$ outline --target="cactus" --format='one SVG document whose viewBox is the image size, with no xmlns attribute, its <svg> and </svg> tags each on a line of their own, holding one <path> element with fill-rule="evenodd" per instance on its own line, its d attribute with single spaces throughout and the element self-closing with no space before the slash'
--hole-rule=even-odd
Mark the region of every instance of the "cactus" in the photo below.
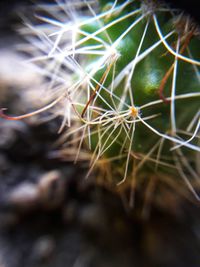
<svg viewBox="0 0 200 267">
<path fill-rule="evenodd" d="M 199 138 L 198 133 L 200 122 L 199 116 L 200 78 L 199 68 L 200 64 L 199 30 L 196 24 L 189 16 L 169 8 L 166 4 L 151 0 L 142 1 L 132 0 L 107 1 L 101 0 L 97 2 L 88 0 L 62 3 L 58 0 L 56 4 L 41 6 L 49 15 L 37 17 L 43 22 L 36 25 L 28 25 L 30 30 L 26 31 L 31 41 L 27 50 L 33 54 L 30 61 L 49 82 L 47 90 L 53 99 L 51 103 L 34 112 L 15 117 L 9 117 L 2 112 L 1 116 L 10 119 L 22 119 L 49 109 L 57 115 L 62 115 L 64 119 L 59 132 L 64 132 L 59 141 L 65 143 L 60 153 L 72 155 L 75 160 L 84 158 L 84 152 L 88 151 L 90 165 L 88 176 L 102 161 L 110 167 L 110 183 L 120 185 L 125 183 L 131 184 L 133 179 L 139 181 L 148 176 L 161 180 L 168 177 L 175 183 L 182 179 L 198 200 L 199 170 Z M 69 127 L 65 134 L 64 127 Z M 105 164 L 101 169 L 106 169 Z"/>
</svg>

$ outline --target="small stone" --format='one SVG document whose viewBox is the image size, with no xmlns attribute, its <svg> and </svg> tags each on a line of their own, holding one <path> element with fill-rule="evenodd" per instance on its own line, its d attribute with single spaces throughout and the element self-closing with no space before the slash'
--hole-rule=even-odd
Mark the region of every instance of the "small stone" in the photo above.
<svg viewBox="0 0 200 267">
<path fill-rule="evenodd" d="M 10 204 L 18 208 L 24 209 L 28 209 L 31 207 L 35 206 L 38 202 L 39 195 L 38 192 L 36 185 L 26 182 L 24 182 L 16 187 L 9 193 L 7 201 L 8 201 L 8 204 Z"/>
<path fill-rule="evenodd" d="M 40 238 L 35 242 L 33 249 L 33 254 L 34 260 L 39 261 L 48 261 L 49 259 L 52 255 L 55 249 L 55 244 L 54 240 L 50 237 L 49 236 L 45 236 Z"/>
<path fill-rule="evenodd" d="M 47 208 L 53 208 L 58 206 L 62 201 L 64 197 L 65 189 L 65 181 L 62 177 L 62 173 L 56 170 L 54 170 L 47 173 L 46 173 L 42 176 L 41 177 L 38 184 L 38 188 L 40 196 L 41 201 L 43 205 Z"/>
<path fill-rule="evenodd" d="M 88 231 L 93 231 L 104 232 L 107 227 L 107 223 L 105 219 L 105 215 L 103 211 L 99 206 L 90 204 L 82 209 L 79 215 L 79 220 L 84 228 L 90 230 Z"/>
</svg>

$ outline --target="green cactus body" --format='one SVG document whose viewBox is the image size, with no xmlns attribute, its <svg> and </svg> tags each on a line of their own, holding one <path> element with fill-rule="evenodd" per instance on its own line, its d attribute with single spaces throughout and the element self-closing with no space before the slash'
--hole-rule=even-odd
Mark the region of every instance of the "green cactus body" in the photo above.
<svg viewBox="0 0 200 267">
<path fill-rule="evenodd" d="M 93 96 L 90 104 L 121 114 L 127 110 L 128 106 L 133 108 L 138 107 L 137 114 L 130 114 L 123 118 L 124 122 L 112 119 L 105 128 L 99 122 L 98 126 L 93 126 L 94 133 L 91 138 L 92 146 L 92 150 L 96 150 L 98 155 L 97 145 L 101 151 L 100 155 L 107 158 L 125 154 L 128 156 L 120 161 L 113 162 L 114 168 L 125 168 L 127 158 L 129 162 L 126 173 L 125 178 L 127 178 L 132 170 L 133 158 L 139 155 L 143 158 L 150 152 L 153 147 L 165 140 L 161 150 L 160 160 L 165 164 L 160 164 L 160 170 L 166 173 L 168 172 L 177 177 L 177 169 L 171 169 L 162 165 L 169 164 L 174 165 L 174 155 L 176 152 L 169 151 L 173 146 L 180 145 L 182 136 L 177 133 L 181 130 L 186 129 L 189 124 L 197 113 L 199 105 L 199 97 L 176 100 L 176 96 L 186 94 L 194 93 L 199 93 L 200 85 L 199 80 L 198 67 L 194 70 L 194 64 L 180 59 L 175 60 L 175 55 L 169 52 L 163 43 L 160 38 L 155 25 L 155 16 L 164 37 L 168 34 L 167 43 L 171 46 L 174 51 L 179 51 L 181 55 L 187 57 L 189 52 L 198 60 L 200 59 L 199 40 L 193 35 L 189 41 L 189 32 L 183 37 L 174 26 L 174 19 L 169 10 L 163 11 L 157 7 L 148 14 L 144 14 L 144 5 L 136 1 L 119 12 L 114 12 L 100 19 L 85 25 L 80 28 L 89 35 L 100 32 L 96 36 L 109 45 L 113 48 L 113 55 L 111 54 L 92 75 L 93 90 L 89 96 Z M 85 57 L 84 66 L 90 72 L 96 66 L 103 56 L 98 56 L 93 55 Z M 143 167 L 143 171 L 146 170 L 155 172 L 155 163 L 158 153 L 159 145 L 151 155 L 151 160 Z M 135 14 L 101 31 L 102 27 L 136 10 L 140 10 Z M 89 41 L 83 42 L 82 47 L 100 45 L 99 41 L 91 37 Z M 193 148 L 181 146 L 181 151 L 184 151 L 186 157 L 194 157 Z M 152 116 L 152 119 L 146 121 L 155 131 L 149 128 L 143 123 L 138 121 L 138 117 L 147 118 Z M 112 3 L 105 4 L 104 1 L 100 1 L 102 10 L 108 10 Z M 159 95 L 164 78 L 171 67 L 171 71 L 163 85 L 162 93 L 163 97 Z M 158 101 L 158 105 L 151 105 L 147 108 L 139 108 L 144 105 Z M 194 150 L 199 150 L 197 137 L 192 142 L 196 149 Z M 159 42 L 160 43 L 145 56 L 145 52 Z M 86 36 L 79 35 L 78 39 L 81 40 Z M 170 136 L 168 140 L 164 135 Z M 176 143 L 176 137 L 180 142 Z M 126 67 L 132 63 L 132 66 Z M 125 1 L 120 2 L 122 5 Z M 153 118 L 154 114 L 158 115 Z M 110 127 L 111 122 L 114 124 Z M 160 135 L 155 132 L 159 131 Z M 127 34 L 123 33 L 127 30 Z M 173 30 L 173 34 L 169 34 Z M 101 152 L 105 149 L 105 153 Z M 120 79 L 117 78 L 121 75 Z"/>
</svg>

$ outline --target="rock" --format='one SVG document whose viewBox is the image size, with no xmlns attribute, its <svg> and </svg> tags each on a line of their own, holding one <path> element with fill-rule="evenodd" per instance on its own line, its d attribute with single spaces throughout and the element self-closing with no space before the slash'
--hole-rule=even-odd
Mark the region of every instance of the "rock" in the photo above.
<svg viewBox="0 0 200 267">
<path fill-rule="evenodd" d="M 28 210 L 36 206 L 38 203 L 39 198 L 39 194 L 37 186 L 31 183 L 27 182 L 24 182 L 20 184 L 12 189 L 10 193 L 8 193 L 7 199 L 8 205 L 14 206 L 15 208 L 24 210 Z"/>
</svg>

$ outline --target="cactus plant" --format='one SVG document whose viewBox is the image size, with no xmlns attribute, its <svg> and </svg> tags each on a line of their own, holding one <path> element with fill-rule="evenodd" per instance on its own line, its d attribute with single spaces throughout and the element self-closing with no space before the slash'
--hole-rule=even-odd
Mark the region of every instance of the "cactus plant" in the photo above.
<svg viewBox="0 0 200 267">
<path fill-rule="evenodd" d="M 42 23 L 32 25 L 28 23 L 29 30 L 24 31 L 31 41 L 26 50 L 32 53 L 32 57 L 29 61 L 44 75 L 44 82 L 48 81 L 47 92 L 54 100 L 42 108 L 34 112 L 15 117 L 9 117 L 2 112 L 1 116 L 10 119 L 22 119 L 49 109 L 57 115 L 63 116 L 63 121 L 60 129 L 63 133 L 59 141 L 65 143 L 60 153 L 73 155 L 74 160 L 84 158 L 84 151 L 89 151 L 90 166 L 88 176 L 102 161 L 110 167 L 110 183 L 120 185 L 125 183 L 131 184 L 134 178 L 139 181 L 147 177 L 155 177 L 159 180 L 168 178 L 173 182 L 179 184 L 180 178 L 183 179 L 189 189 L 198 200 L 199 176 L 199 137 L 198 133 L 200 122 L 199 116 L 200 78 L 199 68 L 200 64 L 199 35 L 199 28 L 189 16 L 169 7 L 165 4 L 158 1 L 148 0 L 94 1 L 85 0 L 72 3 L 58 1 L 54 4 L 39 6 L 49 15 L 37 16 Z M 69 127 L 65 134 L 64 127 Z M 102 168 L 107 169 L 105 164 Z"/>
</svg>

